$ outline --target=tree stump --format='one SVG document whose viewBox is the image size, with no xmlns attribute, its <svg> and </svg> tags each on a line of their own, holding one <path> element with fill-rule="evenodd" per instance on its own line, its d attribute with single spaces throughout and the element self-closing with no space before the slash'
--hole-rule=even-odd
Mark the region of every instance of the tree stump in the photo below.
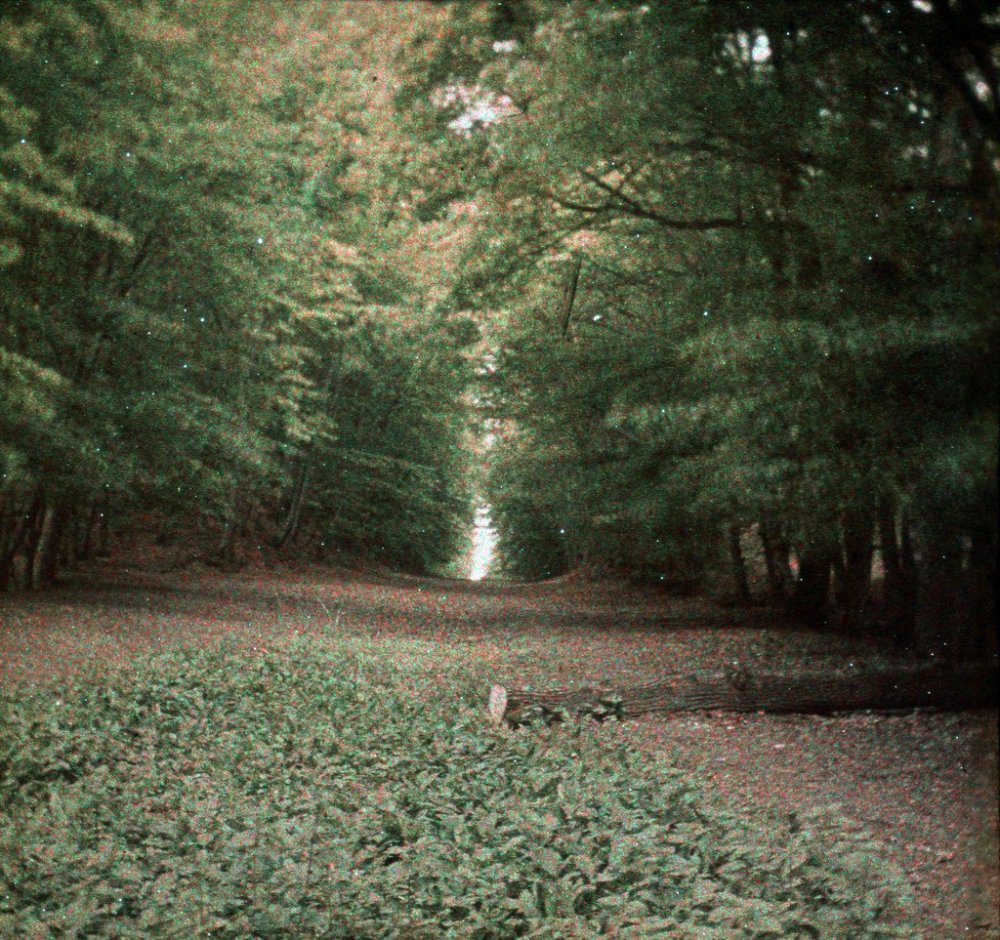
<svg viewBox="0 0 1000 940">
<path fill-rule="evenodd" d="M 503 687 L 495 684 L 491 689 L 488 703 L 488 707 L 492 720 L 498 724 L 503 721 L 508 708 L 508 697 L 507 690 Z"/>
<path fill-rule="evenodd" d="M 618 688 L 555 689 L 546 691 L 493 686 L 489 696 L 489 711 L 494 723 L 518 724 L 521 715 L 571 713 L 596 713 L 603 703 L 614 702 L 617 712 L 625 716 L 692 711 L 717 711 L 819 714 L 871 710 L 887 711 L 916 708 L 952 710 L 996 705 L 998 694 L 998 673 L 994 667 L 971 667 L 943 670 L 937 666 L 855 674 L 825 673 L 791 675 L 764 673 L 754 675 L 743 671 L 701 675 L 674 675 L 656 682 Z"/>
</svg>

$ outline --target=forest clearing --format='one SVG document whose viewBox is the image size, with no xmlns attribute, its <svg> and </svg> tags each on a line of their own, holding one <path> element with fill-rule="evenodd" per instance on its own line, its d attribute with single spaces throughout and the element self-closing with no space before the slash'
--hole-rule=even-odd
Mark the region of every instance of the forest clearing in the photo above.
<svg viewBox="0 0 1000 940">
<path fill-rule="evenodd" d="M 299 0 L 0 0 L 0 937 L 518 937 L 997 938 L 997 577 L 1000 420 L 1000 0 Z"/>
</svg>

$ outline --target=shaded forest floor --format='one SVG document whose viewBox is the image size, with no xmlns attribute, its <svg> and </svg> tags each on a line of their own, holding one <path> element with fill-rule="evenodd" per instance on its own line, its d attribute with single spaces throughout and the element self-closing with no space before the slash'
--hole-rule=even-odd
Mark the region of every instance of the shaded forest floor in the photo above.
<svg viewBox="0 0 1000 940">
<path fill-rule="evenodd" d="M 148 649 L 234 636 L 250 647 L 265 648 L 271 639 L 295 633 L 336 631 L 385 641 L 413 637 L 459 650 L 488 664 L 500 684 L 541 686 L 643 682 L 677 671 L 717 670 L 738 662 L 750 670 L 851 670 L 899 659 L 886 650 L 787 628 L 765 610 L 734 611 L 702 599 L 673 598 L 656 591 L 567 579 L 533 585 L 422 579 L 368 569 L 250 570 L 237 575 L 109 565 L 96 567 L 48 594 L 0 599 L 0 682 L 55 687 L 69 673 L 98 676 Z M 848 820 L 871 831 L 905 872 L 916 897 L 919 921 L 928 937 L 999 937 L 997 713 L 989 710 L 956 714 L 855 715 L 836 717 L 709 714 L 646 718 L 622 723 L 617 732 L 642 748 L 658 751 L 745 814 L 763 808 L 788 814 L 837 806 Z"/>
</svg>

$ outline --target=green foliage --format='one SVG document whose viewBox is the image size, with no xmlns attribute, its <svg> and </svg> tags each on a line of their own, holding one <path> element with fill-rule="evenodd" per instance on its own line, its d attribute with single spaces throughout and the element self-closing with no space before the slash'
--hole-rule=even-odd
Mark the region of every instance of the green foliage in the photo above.
<svg viewBox="0 0 1000 940">
<path fill-rule="evenodd" d="M 646 760 L 594 721 L 511 733 L 489 724 L 480 697 L 486 676 L 457 657 L 442 664 L 440 652 L 416 640 L 392 650 L 367 642 L 310 637 L 260 652 L 230 645 L 154 655 L 108 682 L 72 684 L 57 693 L 5 695 L 0 712 L 0 930 L 7 935 L 62 934 L 98 937 L 295 935 L 335 937 L 418 936 L 587 936 L 620 930 L 687 936 L 905 936 L 906 891 L 876 846 L 832 815 L 807 820 L 741 819 L 721 809 L 666 765 Z M 771 829 L 774 840 L 759 839 L 761 826 Z"/>
<path fill-rule="evenodd" d="M 458 412 L 468 369 L 460 351 L 474 339 L 453 328 L 458 318 L 437 316 L 407 248 L 421 222 L 398 208 L 410 186 L 391 178 L 406 140 L 388 132 L 366 72 L 380 17 L 393 24 L 395 15 L 333 1 L 292 10 L 275 3 L 139 4 L 74 0 L 66 3 L 23 2 L 0 12 L 0 566 L 8 568 L 10 551 L 28 558 L 41 539 L 40 522 L 17 544 L 10 523 L 38 499 L 60 517 L 52 552 L 101 505 L 124 528 L 137 511 L 188 527 L 200 523 L 223 534 L 223 555 L 238 555 L 233 533 L 258 543 L 281 531 L 303 466 L 310 465 L 298 551 L 337 542 L 422 568 L 445 560 L 466 507 L 457 449 L 464 427 Z M 264 531 L 248 531 L 251 516 Z"/>
<path fill-rule="evenodd" d="M 315 439 L 312 454 L 317 490 L 311 501 L 314 517 L 324 521 L 314 528 L 322 538 L 352 545 L 388 562 L 419 570 L 433 569 L 450 561 L 469 513 L 469 496 L 464 487 L 465 462 L 462 439 L 468 421 L 462 397 L 471 369 L 443 322 L 430 319 L 413 327 L 368 319 L 345 331 L 333 365 L 335 376 L 330 397 L 331 434 Z"/>
<path fill-rule="evenodd" d="M 835 565 L 847 549 L 846 513 L 872 518 L 878 498 L 901 508 L 929 556 L 941 531 L 970 536 L 969 513 L 983 512 L 996 488 L 997 364 L 996 265 L 1000 213 L 995 126 L 960 87 L 967 80 L 941 63 L 971 55 L 978 40 L 939 36 L 932 17 L 892 3 L 870 18 L 853 5 L 810 9 L 794 4 L 649 4 L 594 2 L 534 9 L 538 26 L 512 57 L 497 47 L 462 78 L 468 86 L 507 93 L 515 113 L 472 135 L 469 153 L 483 154 L 492 174 L 476 178 L 486 208 L 454 290 L 459 301 L 503 308 L 496 330 L 495 416 L 510 425 L 496 456 L 491 491 L 508 566 L 536 576 L 575 565 L 611 565 L 666 578 L 694 576 L 723 552 L 725 532 L 767 519 L 799 556 L 820 553 Z M 995 539 L 978 537 L 984 570 L 995 563 Z M 582 259 L 579 281 L 571 291 L 573 259 Z"/>
<path fill-rule="evenodd" d="M 260 167 L 240 165 L 232 100 L 181 24 L 160 19 L 152 8 L 80 2 L 59 5 L 24 3 L 2 20 L 13 55 L 5 57 L 0 86 L 32 121 L 12 145 L 32 154 L 31 162 L 4 168 L 4 187 L 31 185 L 35 190 L 10 229 L 22 251 L 8 267 L 0 295 L 7 326 L 0 343 L 13 354 L 61 377 L 51 419 L 17 442 L 21 463 L 52 500 L 84 501 L 99 490 L 124 489 L 147 499 L 173 493 L 175 503 L 199 500 L 212 512 L 229 475 L 246 476 L 267 466 L 254 439 L 262 427 L 246 415 L 246 376 L 260 361 L 256 337 L 265 321 L 263 283 L 254 270 L 256 235 L 247 211 Z M 49 205 L 58 192 L 80 204 L 72 211 Z M 17 403 L 4 401 L 3 412 L 14 412 Z M 258 389 L 259 402 L 269 397 L 267 386 Z"/>
</svg>

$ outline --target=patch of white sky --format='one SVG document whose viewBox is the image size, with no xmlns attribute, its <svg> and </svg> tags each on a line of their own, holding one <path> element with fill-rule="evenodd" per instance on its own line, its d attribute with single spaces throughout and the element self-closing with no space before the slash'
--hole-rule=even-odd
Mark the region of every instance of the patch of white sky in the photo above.
<svg viewBox="0 0 1000 940">
<path fill-rule="evenodd" d="M 756 36 L 750 52 L 753 62 L 760 64 L 768 61 L 771 57 L 771 50 L 768 38 L 765 34 L 761 33 Z"/>
<path fill-rule="evenodd" d="M 488 91 L 478 84 L 468 85 L 455 83 L 448 86 L 438 94 L 438 103 L 444 107 L 459 105 L 464 109 L 448 126 L 459 133 L 468 134 L 475 126 L 488 126 L 519 111 L 506 94 Z M 493 50 L 502 55 L 515 54 L 520 46 L 516 39 L 494 41 Z"/>
<path fill-rule="evenodd" d="M 496 543 L 496 533 L 490 518 L 489 507 L 482 505 L 477 508 L 472 538 L 472 547 L 469 576 L 469 580 L 478 581 L 486 577 L 492 566 Z"/>
<path fill-rule="evenodd" d="M 459 133 L 468 134 L 475 126 L 488 126 L 518 111 L 510 98 L 506 95 L 488 91 L 477 85 L 471 86 L 451 85 L 442 92 L 439 99 L 443 106 L 461 105 L 462 109 L 458 116 L 449 123 L 449 127 Z"/>
<path fill-rule="evenodd" d="M 487 502 L 481 501 L 475 510 L 468 576 L 469 580 L 478 581 L 487 577 L 493 567 L 497 541 L 497 533 L 491 519 L 491 508 Z M 479 453 L 484 456 L 495 446 L 502 422 L 488 417 L 483 420 L 479 435 Z M 477 373 L 485 379 L 496 372 L 496 354 L 492 351 L 485 352 L 477 369 Z M 485 404 L 484 399 L 475 394 L 472 401 L 477 405 Z"/>
</svg>

